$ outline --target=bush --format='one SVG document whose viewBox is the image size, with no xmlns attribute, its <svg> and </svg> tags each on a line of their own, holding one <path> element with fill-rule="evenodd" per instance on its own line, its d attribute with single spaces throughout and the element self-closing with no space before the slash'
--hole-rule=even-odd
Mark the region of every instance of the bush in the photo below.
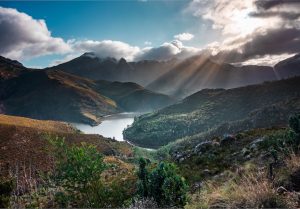
<svg viewBox="0 0 300 209">
<path fill-rule="evenodd" d="M 9 180 L 0 180 L 0 208 L 8 208 L 11 196 L 12 190 L 13 192 L 14 186 L 13 181 Z"/>
<path fill-rule="evenodd" d="M 289 125 L 290 127 L 296 134 L 300 134 L 300 113 L 299 113 L 297 114 L 296 114 L 290 117 L 289 120 Z"/>
<path fill-rule="evenodd" d="M 62 187 L 67 193 L 61 193 L 56 195 L 58 201 L 63 206 L 67 205 L 67 202 L 71 202 L 75 201 L 80 204 L 80 200 L 84 200 L 88 195 L 88 188 L 100 179 L 100 174 L 108 167 L 103 161 L 103 156 L 97 150 L 95 146 L 85 144 L 81 144 L 81 146 L 72 145 L 68 146 L 62 138 L 56 138 L 53 140 L 49 140 L 54 147 L 53 154 L 54 152 L 55 158 L 56 168 L 54 173 L 53 178 L 57 186 Z"/>
<path fill-rule="evenodd" d="M 187 186 L 184 179 L 176 173 L 176 168 L 174 164 L 160 162 L 150 173 L 146 167 L 147 165 L 147 161 L 141 158 L 140 162 L 140 166 L 138 176 L 139 176 L 138 189 L 138 195 L 143 198 L 153 198 L 157 203 L 159 207 L 182 207 L 186 204 L 187 200 Z"/>
</svg>

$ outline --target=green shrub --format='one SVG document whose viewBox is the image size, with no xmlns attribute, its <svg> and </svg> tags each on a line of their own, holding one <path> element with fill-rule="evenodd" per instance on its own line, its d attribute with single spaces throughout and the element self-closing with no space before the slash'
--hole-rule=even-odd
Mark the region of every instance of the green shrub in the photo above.
<svg viewBox="0 0 300 209">
<path fill-rule="evenodd" d="M 95 182 L 87 188 L 88 194 L 89 194 L 86 198 L 84 207 L 93 208 L 117 208 L 121 207 L 126 206 L 126 202 L 130 202 L 131 196 L 129 192 L 128 192 L 132 186 L 129 181 L 127 185 L 122 184 L 119 180 L 120 179 L 116 179 L 116 180 L 107 184 L 106 184 L 101 181 L 100 180 Z"/>
<path fill-rule="evenodd" d="M 138 176 L 139 177 L 138 186 L 138 195 L 143 198 L 153 198 L 157 202 L 158 206 L 163 207 L 182 207 L 186 204 L 187 200 L 187 186 L 184 179 L 176 173 L 176 168 L 174 164 L 166 163 L 162 162 L 157 165 L 150 173 L 146 167 L 148 164 L 146 160 L 142 159 L 140 161 Z"/>
<path fill-rule="evenodd" d="M 12 180 L 0 180 L 0 208 L 8 208 L 9 206 L 9 205 L 11 194 L 14 188 L 14 184 Z"/>
<path fill-rule="evenodd" d="M 95 182 L 100 179 L 100 174 L 108 167 L 103 161 L 103 156 L 97 150 L 95 146 L 90 145 L 82 143 L 81 146 L 72 145 L 68 146 L 62 138 L 57 138 L 49 140 L 55 149 L 53 151 L 55 159 L 56 167 L 53 178 L 57 186 L 62 187 L 67 193 L 61 193 L 56 195 L 56 199 L 61 203 L 61 206 L 66 206 L 68 201 L 72 202 L 76 200 L 78 204 L 88 196 L 89 187 Z"/>
<path fill-rule="evenodd" d="M 297 114 L 296 114 L 290 117 L 289 120 L 289 125 L 290 127 L 296 134 L 300 134 L 300 113 L 299 113 Z"/>
</svg>

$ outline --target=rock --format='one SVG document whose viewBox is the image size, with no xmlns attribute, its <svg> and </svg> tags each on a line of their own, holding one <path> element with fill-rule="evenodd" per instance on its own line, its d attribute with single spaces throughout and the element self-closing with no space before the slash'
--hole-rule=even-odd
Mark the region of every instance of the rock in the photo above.
<svg viewBox="0 0 300 209">
<path fill-rule="evenodd" d="M 179 159 L 178 162 L 181 163 L 186 159 L 183 157 Z"/>
<path fill-rule="evenodd" d="M 212 175 L 211 171 L 208 169 L 204 169 L 203 171 L 203 175 L 207 177 L 208 176 Z"/>
<path fill-rule="evenodd" d="M 279 187 L 278 187 L 276 191 L 277 191 L 278 194 L 283 194 L 289 191 L 282 186 Z"/>
<path fill-rule="evenodd" d="M 246 160 L 250 160 L 252 158 L 251 154 L 249 154 L 245 156 L 245 158 Z"/>
<path fill-rule="evenodd" d="M 204 153 L 209 150 L 213 148 L 215 146 L 219 146 L 219 143 L 211 141 L 205 141 L 203 142 L 202 142 L 197 145 L 196 146 L 194 149 L 194 153 L 196 154 L 200 154 Z"/>
<path fill-rule="evenodd" d="M 220 145 L 221 146 L 227 146 L 235 142 L 236 138 L 232 135 L 225 135 L 223 139 L 221 140 Z"/>
<path fill-rule="evenodd" d="M 260 138 L 259 138 L 250 143 L 249 148 L 253 151 L 257 151 L 259 146 L 265 139 L 264 137 Z"/>
<path fill-rule="evenodd" d="M 250 154 L 250 152 L 247 148 L 243 148 L 241 152 L 243 156 L 246 156 Z"/>
<path fill-rule="evenodd" d="M 195 191 L 199 190 L 198 191 L 202 188 L 203 184 L 202 182 L 196 182 L 191 186 L 191 190 L 195 192 Z"/>
</svg>

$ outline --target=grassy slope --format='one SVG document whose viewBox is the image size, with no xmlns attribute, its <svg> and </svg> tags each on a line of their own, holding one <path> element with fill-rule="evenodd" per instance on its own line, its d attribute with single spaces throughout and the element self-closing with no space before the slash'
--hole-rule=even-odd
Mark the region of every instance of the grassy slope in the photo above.
<svg viewBox="0 0 300 209">
<path fill-rule="evenodd" d="M 114 101 L 99 94 L 92 89 L 93 82 L 61 72 L 51 71 L 36 71 L 20 75 L 20 76 L 7 81 L 3 85 L 4 92 L 2 95 L 5 113 L 39 119 L 49 119 L 76 122 L 83 122 L 92 124 L 99 123 L 100 117 L 109 114 L 115 113 L 119 111 Z"/>
<path fill-rule="evenodd" d="M 147 147 L 156 147 L 164 145 L 170 142 L 183 137 L 195 135 L 213 128 L 225 122 L 229 122 L 246 119 L 250 113 L 260 108 L 267 107 L 279 102 L 289 100 L 295 98 L 299 98 L 300 94 L 300 77 L 296 77 L 290 79 L 264 83 L 259 85 L 255 85 L 227 90 L 202 90 L 188 97 L 181 102 L 150 114 L 143 115 L 136 119 L 132 126 L 125 131 L 126 138 L 139 145 Z"/>
<path fill-rule="evenodd" d="M 93 135 L 79 134 L 75 130 L 65 123 L 54 121 L 43 121 L 11 116 L 0 115 L 0 145 L 1 149 L 0 158 L 1 175 L 5 175 L 10 169 L 14 169 L 18 166 L 33 167 L 40 171 L 49 171 L 53 165 L 53 161 L 52 154 L 48 151 L 50 146 L 46 138 L 49 135 L 65 137 L 65 140 L 69 143 L 79 144 L 83 142 L 95 145 L 100 152 L 106 155 L 115 156 L 119 156 L 121 159 L 132 155 L 132 147 L 128 144 L 124 142 L 120 142 L 105 138 L 99 135 Z"/>
</svg>

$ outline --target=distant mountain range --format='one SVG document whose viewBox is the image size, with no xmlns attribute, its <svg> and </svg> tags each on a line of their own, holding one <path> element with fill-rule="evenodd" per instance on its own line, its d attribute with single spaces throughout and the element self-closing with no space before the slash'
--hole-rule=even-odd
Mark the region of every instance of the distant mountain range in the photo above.
<svg viewBox="0 0 300 209">
<path fill-rule="evenodd" d="M 93 52 L 89 52 L 82 55 L 72 60 L 47 69 L 52 69 L 61 70 L 65 72 L 74 74 L 83 77 L 96 80 L 120 81 L 123 82 L 134 82 L 144 86 L 148 84 L 162 75 L 175 66 L 178 60 L 162 61 L 146 60 L 138 62 L 127 62 L 123 57 L 119 60 L 110 57 L 104 58 L 100 58 L 96 56 Z"/>
<path fill-rule="evenodd" d="M 300 75 L 300 55 L 297 55 L 286 60 L 280 62 L 274 67 L 250 65 L 242 66 L 236 66 L 224 63 L 218 63 L 206 58 L 199 56 L 192 57 L 185 60 L 172 69 L 167 73 L 151 83 L 146 87 L 154 91 L 171 95 L 175 95 L 179 97 L 183 97 L 205 88 L 223 88 L 227 89 L 261 83 L 265 81 L 279 80 L 280 79 Z"/>
<path fill-rule="evenodd" d="M 273 67 L 261 66 L 236 66 L 224 63 L 218 63 L 206 57 L 198 56 L 191 57 L 182 61 L 172 60 L 163 62 L 155 61 L 128 62 L 124 59 L 117 60 L 113 58 L 100 58 L 90 52 L 63 64 L 42 70 L 25 68 L 20 62 L 0 57 L 0 113 L 23 116 L 39 119 L 48 119 L 97 124 L 102 116 L 124 111 L 149 111 L 159 109 L 175 102 L 170 96 L 180 98 L 205 88 L 232 88 L 300 75 L 300 54 L 280 62 Z M 146 89 L 137 83 L 147 85 Z"/>
<path fill-rule="evenodd" d="M 231 134 L 235 130 L 246 130 L 259 127 L 267 127 L 273 125 L 286 125 L 290 114 L 300 111 L 300 77 L 296 77 L 283 80 L 270 82 L 225 90 L 226 89 L 204 89 L 184 99 L 176 104 L 167 107 L 152 113 L 146 114 L 141 116 L 136 119 L 131 127 L 125 130 L 125 138 L 138 145 L 149 147 L 159 147 L 181 138 L 188 137 L 206 132 L 212 129 L 217 128 L 218 133 L 221 133 L 218 127 L 225 123 L 236 124 L 232 129 L 229 126 L 221 127 L 223 134 Z"/>
<path fill-rule="evenodd" d="M 280 62 L 274 67 L 250 65 L 244 66 L 236 66 L 222 62 L 220 63 L 212 60 L 208 57 L 202 56 L 196 56 L 188 58 L 184 60 L 172 60 L 163 62 L 146 60 L 137 62 L 127 62 L 123 57 L 119 60 L 112 58 L 100 58 L 91 52 L 85 54 L 70 61 L 50 68 L 81 76 L 87 78 L 99 80 L 100 79 L 112 81 L 134 82 L 144 86 L 153 91 L 174 96 L 180 98 L 187 96 L 202 89 L 209 88 L 233 88 L 247 85 L 256 84 L 266 81 L 276 80 L 293 76 L 300 75 L 300 54 Z"/>
<path fill-rule="evenodd" d="M 150 111 L 170 104 L 175 101 L 166 95 L 158 94 L 148 90 L 139 85 L 132 83 L 126 83 L 103 81 L 96 81 L 76 76 L 62 71 L 50 70 L 33 70 L 27 69 L 17 62 L 1 57 L 0 62 L 0 70 L 1 74 L 5 75 L 0 81 L 0 113 L 12 115 L 23 116 L 38 119 L 45 119 L 58 120 L 82 123 L 96 124 L 100 122 L 102 116 L 125 111 Z"/>
</svg>

